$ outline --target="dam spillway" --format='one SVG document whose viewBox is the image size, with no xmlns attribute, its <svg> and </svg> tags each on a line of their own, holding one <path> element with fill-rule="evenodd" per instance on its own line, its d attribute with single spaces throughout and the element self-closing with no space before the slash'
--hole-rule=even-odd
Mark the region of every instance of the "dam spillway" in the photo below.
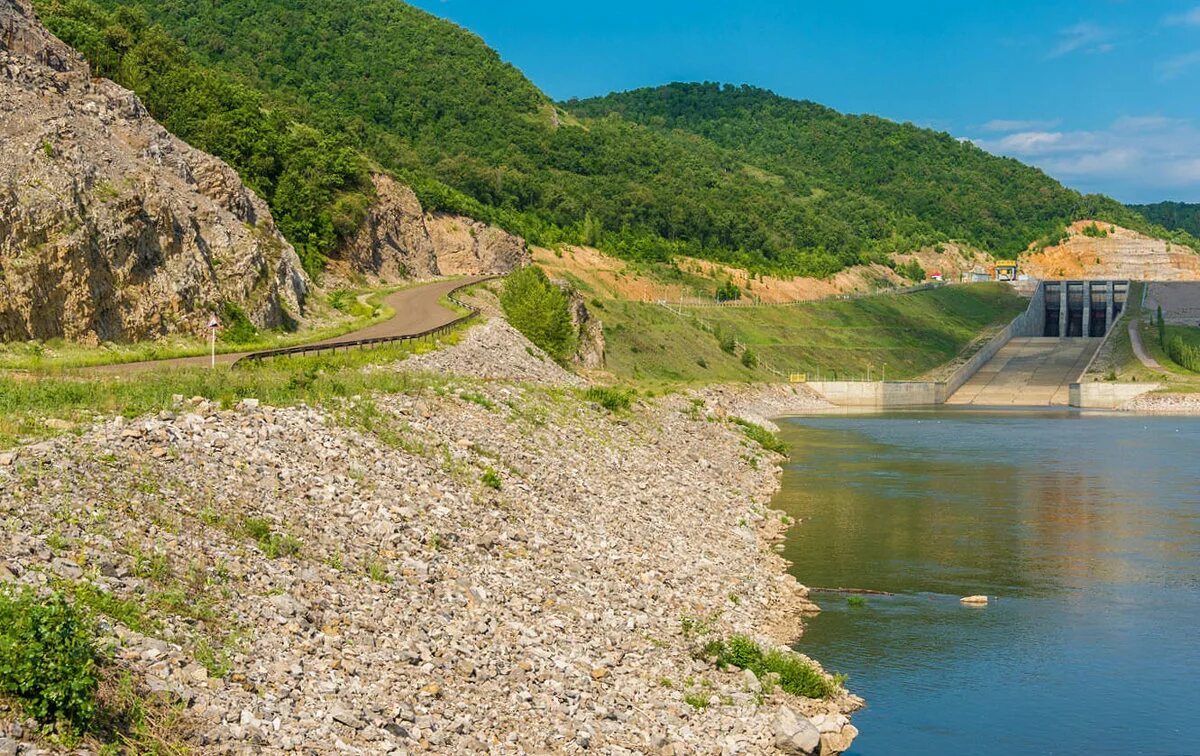
<svg viewBox="0 0 1200 756">
<path fill-rule="evenodd" d="M 1022 326 L 1014 331 L 1008 341 L 946 400 L 946 404 L 984 406 L 1068 406 L 1071 388 L 1090 363 L 1112 325 L 1125 309 L 1129 288 L 1129 281 L 1060 280 L 1042 282 L 1035 291 Z"/>
</svg>

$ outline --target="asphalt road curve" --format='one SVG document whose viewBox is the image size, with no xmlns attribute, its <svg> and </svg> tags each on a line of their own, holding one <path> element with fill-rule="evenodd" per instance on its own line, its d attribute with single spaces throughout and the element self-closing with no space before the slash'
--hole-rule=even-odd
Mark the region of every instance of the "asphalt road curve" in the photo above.
<svg viewBox="0 0 1200 756">
<path fill-rule="evenodd" d="M 487 279 L 488 275 L 435 281 L 431 283 L 399 290 L 387 296 L 383 302 L 396 313 L 388 320 L 352 332 L 309 344 L 328 346 L 372 338 L 395 337 L 416 334 L 454 321 L 460 314 L 442 305 L 440 300 L 454 290 Z M 210 355 L 114 364 L 85 368 L 86 372 L 120 374 L 134 373 L 150 369 L 200 367 L 207 367 L 210 363 Z M 217 365 L 229 365 L 251 352 L 216 354 Z"/>
</svg>

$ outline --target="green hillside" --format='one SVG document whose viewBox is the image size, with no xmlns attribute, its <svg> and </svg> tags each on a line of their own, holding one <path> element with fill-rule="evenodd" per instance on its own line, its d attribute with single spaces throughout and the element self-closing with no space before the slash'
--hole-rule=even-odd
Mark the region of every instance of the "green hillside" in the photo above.
<svg viewBox="0 0 1200 756">
<path fill-rule="evenodd" d="M 1132 209 L 1142 214 L 1151 222 L 1171 230 L 1182 231 L 1200 238 L 1200 203 L 1165 202 L 1151 204 L 1129 205 Z"/>
<path fill-rule="evenodd" d="M 1081 196 L 1014 160 L 994 157 L 945 135 L 872 117 L 853 117 L 751 88 L 683 84 L 557 106 L 473 33 L 396 0 L 359 0 L 351 8 L 334 0 L 35 0 L 49 27 L 83 52 L 100 72 L 137 91 L 153 114 L 178 136 L 229 161 L 271 205 L 284 232 L 314 273 L 363 216 L 372 197 L 367 170 L 388 170 L 414 186 L 426 207 L 460 212 L 507 228 L 543 245 L 584 242 L 631 260 L 660 261 L 681 253 L 731 263 L 757 271 L 825 276 L 855 263 L 885 260 L 888 253 L 953 238 L 1008 255 L 1040 237 L 1053 237 L 1065 221 L 1091 215 L 1127 225 L 1147 225 L 1141 217 L 1106 198 Z"/>
<path fill-rule="evenodd" d="M 780 380 L 778 373 L 799 372 L 853 380 L 884 371 L 889 379 L 912 379 L 950 360 L 986 330 L 1008 322 L 1028 305 L 1006 284 L 986 283 L 942 288 L 910 294 L 885 294 L 845 301 L 827 300 L 780 306 L 683 308 L 679 313 L 657 304 L 606 299 L 594 314 L 604 323 L 607 369 L 623 379 L 654 383 Z M 743 362 L 741 349 L 732 347 L 734 341 L 749 348 L 755 359 Z"/>
</svg>

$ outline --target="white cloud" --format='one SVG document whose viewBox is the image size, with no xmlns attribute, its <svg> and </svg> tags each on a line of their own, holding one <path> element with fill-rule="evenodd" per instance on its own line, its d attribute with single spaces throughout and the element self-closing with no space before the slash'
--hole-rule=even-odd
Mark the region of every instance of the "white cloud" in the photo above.
<svg viewBox="0 0 1200 756">
<path fill-rule="evenodd" d="M 1056 127 L 1061 123 L 1061 119 L 1045 120 L 1019 120 L 995 119 L 983 124 L 981 128 L 985 131 L 1002 133 L 1026 131 L 1051 129 Z"/>
<path fill-rule="evenodd" d="M 1156 67 L 1160 77 L 1166 80 L 1174 79 L 1182 74 L 1187 70 L 1199 64 L 1200 64 L 1200 50 L 1179 55 L 1160 61 Z"/>
<path fill-rule="evenodd" d="M 1112 34 L 1107 30 L 1092 22 L 1081 22 L 1072 26 L 1060 30 L 1058 34 L 1058 42 L 1048 54 L 1049 58 L 1061 57 L 1075 52 L 1094 53 L 1106 53 L 1115 48 L 1111 41 Z"/>
<path fill-rule="evenodd" d="M 1124 116 L 1101 130 L 1031 130 L 969 140 L 992 153 L 1014 157 L 1040 167 L 1057 178 L 1084 191 L 1100 191 L 1128 201 L 1180 198 L 1200 201 L 1200 125 L 1193 121 L 1153 115 Z"/>
<path fill-rule="evenodd" d="M 1198 6 L 1184 13 L 1167 16 L 1164 20 L 1164 23 L 1169 26 L 1200 26 L 1200 6 Z"/>
</svg>

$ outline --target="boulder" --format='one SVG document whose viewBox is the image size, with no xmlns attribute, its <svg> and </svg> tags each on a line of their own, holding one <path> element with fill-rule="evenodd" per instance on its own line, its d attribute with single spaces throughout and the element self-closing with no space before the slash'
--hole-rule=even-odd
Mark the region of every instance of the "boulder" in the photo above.
<svg viewBox="0 0 1200 756">
<path fill-rule="evenodd" d="M 812 756 L 821 752 L 821 733 L 808 719 L 785 706 L 778 711 L 772 721 L 775 747 L 783 753 L 801 756 Z"/>
</svg>

